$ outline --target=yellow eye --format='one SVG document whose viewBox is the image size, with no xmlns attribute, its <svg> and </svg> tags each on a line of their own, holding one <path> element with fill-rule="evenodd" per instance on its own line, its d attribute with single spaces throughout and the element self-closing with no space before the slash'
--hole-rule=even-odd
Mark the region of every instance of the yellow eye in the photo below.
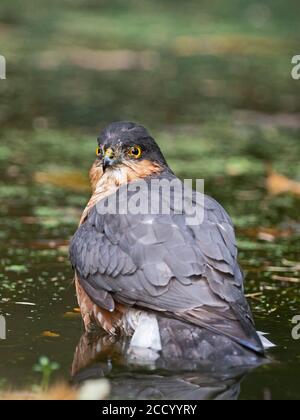
<svg viewBox="0 0 300 420">
<path fill-rule="evenodd" d="M 96 156 L 100 157 L 102 154 L 102 148 L 98 147 L 96 149 Z"/>
<path fill-rule="evenodd" d="M 139 159 L 142 155 L 143 151 L 142 153 L 142 148 L 139 146 L 134 146 L 128 149 L 128 156 L 135 159 Z"/>
</svg>

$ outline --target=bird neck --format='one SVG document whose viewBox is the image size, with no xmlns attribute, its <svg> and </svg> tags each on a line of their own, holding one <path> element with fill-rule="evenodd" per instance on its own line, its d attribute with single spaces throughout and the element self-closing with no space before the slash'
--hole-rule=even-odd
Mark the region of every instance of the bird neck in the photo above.
<svg viewBox="0 0 300 420">
<path fill-rule="evenodd" d="M 157 176 L 166 170 L 158 163 L 146 160 L 141 160 L 143 161 L 132 162 L 120 165 L 109 169 L 104 172 L 99 162 L 95 162 L 90 171 L 90 177 L 92 189 L 92 195 L 81 217 L 80 225 L 85 221 L 91 208 L 92 208 L 98 203 L 107 197 L 115 193 L 122 185 L 126 185 L 133 182 L 150 177 Z"/>
</svg>

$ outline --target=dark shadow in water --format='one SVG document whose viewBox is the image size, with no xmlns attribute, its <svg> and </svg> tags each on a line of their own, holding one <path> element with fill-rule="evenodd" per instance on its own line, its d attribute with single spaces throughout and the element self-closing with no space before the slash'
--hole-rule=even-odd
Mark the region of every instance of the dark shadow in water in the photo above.
<svg viewBox="0 0 300 420">
<path fill-rule="evenodd" d="M 246 375 L 253 369 L 269 361 L 251 356 L 244 360 L 244 364 L 236 366 L 228 363 L 228 358 L 219 359 L 218 363 L 202 360 L 185 360 L 158 354 L 154 352 L 145 354 L 136 349 L 130 348 L 128 338 L 117 339 L 106 335 L 100 336 L 84 334 L 81 338 L 75 352 L 72 369 L 72 379 L 74 383 L 80 383 L 86 380 L 104 377 L 109 379 L 111 386 L 110 399 L 137 399 L 160 400 L 166 399 L 175 400 L 181 399 L 190 400 L 235 400 L 239 397 L 241 384 Z M 128 374 L 128 365 L 131 369 Z"/>
</svg>

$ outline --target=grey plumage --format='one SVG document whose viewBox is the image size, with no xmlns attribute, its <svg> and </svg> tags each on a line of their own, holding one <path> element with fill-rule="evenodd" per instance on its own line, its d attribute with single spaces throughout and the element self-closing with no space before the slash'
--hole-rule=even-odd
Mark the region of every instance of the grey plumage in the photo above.
<svg viewBox="0 0 300 420">
<path fill-rule="evenodd" d="M 107 204 L 106 199 L 91 209 L 87 219 L 80 227 L 71 241 L 70 252 L 71 262 L 77 273 L 83 288 L 93 302 L 105 309 L 114 310 L 114 301 L 128 305 L 161 313 L 167 317 L 174 318 L 225 336 L 251 350 L 263 354 L 263 347 L 255 330 L 250 310 L 244 296 L 243 283 L 243 276 L 237 261 L 237 249 L 234 231 L 231 220 L 223 208 L 212 198 L 205 196 L 204 203 L 204 221 L 201 225 L 189 226 L 186 222 L 187 214 L 176 214 L 172 200 L 169 215 L 134 214 L 101 214 L 100 207 Z M 168 169 L 158 177 L 171 179 L 176 178 Z M 120 201 L 125 188 L 121 187 L 117 193 Z M 130 192 L 126 198 L 130 201 Z M 147 185 L 150 189 L 150 178 Z"/>
</svg>

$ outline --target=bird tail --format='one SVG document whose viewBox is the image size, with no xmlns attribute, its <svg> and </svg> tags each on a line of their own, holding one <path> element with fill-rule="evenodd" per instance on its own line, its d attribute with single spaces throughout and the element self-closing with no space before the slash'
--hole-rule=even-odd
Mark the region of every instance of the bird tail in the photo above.
<svg viewBox="0 0 300 420">
<path fill-rule="evenodd" d="M 262 343 L 265 350 L 267 350 L 275 347 L 277 346 L 265 337 L 265 336 L 269 334 L 263 332 L 257 331 L 257 333 Z"/>
</svg>

